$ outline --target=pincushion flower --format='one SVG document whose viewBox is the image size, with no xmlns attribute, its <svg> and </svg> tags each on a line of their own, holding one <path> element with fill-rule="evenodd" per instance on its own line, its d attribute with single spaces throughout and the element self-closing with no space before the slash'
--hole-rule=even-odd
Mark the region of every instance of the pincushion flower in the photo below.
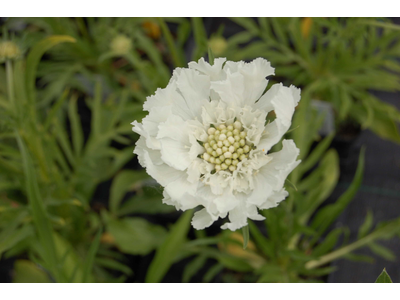
<svg viewBox="0 0 400 300">
<path fill-rule="evenodd" d="M 192 222 L 193 228 L 204 229 L 220 218 L 228 217 L 229 221 L 220 228 L 234 231 L 247 225 L 247 219 L 264 220 L 263 216 L 258 213 L 258 209 L 268 209 L 276 206 L 289 195 L 283 186 L 288 175 L 300 162 L 297 158 L 300 152 L 292 140 L 283 140 L 283 149 L 274 153 L 269 152 L 272 146 L 279 142 L 290 126 L 294 110 L 300 99 L 300 90 L 293 86 L 287 87 L 277 83 L 264 93 L 268 83 L 266 77 L 274 74 L 274 69 L 266 59 L 258 58 L 249 63 L 228 61 L 224 58 L 217 58 L 212 66 L 202 58 L 197 62 L 189 62 L 189 68 L 176 68 L 166 88 L 157 90 L 154 95 L 147 98 L 143 108 L 150 113 L 140 123 L 133 121 L 133 131 L 141 135 L 133 152 L 137 154 L 139 162 L 156 181 L 164 187 L 163 202 L 184 211 L 199 206 L 203 208 L 195 213 Z M 266 122 L 267 114 L 274 110 L 276 117 L 271 123 Z"/>
</svg>

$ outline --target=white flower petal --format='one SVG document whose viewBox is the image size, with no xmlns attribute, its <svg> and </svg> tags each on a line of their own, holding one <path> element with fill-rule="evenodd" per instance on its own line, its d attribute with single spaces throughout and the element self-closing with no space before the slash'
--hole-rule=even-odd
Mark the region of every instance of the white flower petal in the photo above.
<svg viewBox="0 0 400 300">
<path fill-rule="evenodd" d="M 165 164 L 155 165 L 151 159 L 149 153 L 144 149 L 142 149 L 142 158 L 143 164 L 141 164 L 146 166 L 146 172 L 152 177 L 161 185 L 165 187 L 167 185 L 172 182 L 173 182 L 184 175 L 185 175 L 185 172 L 177 170 Z"/>
<path fill-rule="evenodd" d="M 226 58 L 218 58 L 214 59 L 214 63 L 215 64 L 211 65 L 203 59 L 205 58 L 200 58 L 198 62 L 190 62 L 188 63 L 189 69 L 194 69 L 198 71 L 202 74 L 209 76 L 211 81 L 221 80 L 225 79 L 226 76 L 224 70 L 223 72 L 222 66 L 226 60 Z"/>
<path fill-rule="evenodd" d="M 204 207 L 202 210 L 198 211 L 195 213 L 191 223 L 194 228 L 198 230 L 201 230 L 205 228 L 210 226 L 217 218 L 213 217 L 211 214 L 210 215 Z"/>
<path fill-rule="evenodd" d="M 244 92 L 245 92 L 243 76 L 239 73 L 231 73 L 228 71 L 226 80 L 218 81 L 211 82 L 211 87 L 219 96 L 221 101 L 229 105 L 233 105 L 241 107 L 245 106 L 244 97 Z"/>
<path fill-rule="evenodd" d="M 251 62 L 244 64 L 242 68 L 238 71 L 243 75 L 245 84 L 245 102 L 249 104 L 254 104 L 255 101 L 259 99 L 266 88 L 268 83 L 267 76 L 274 75 L 274 68 L 271 67 L 270 62 L 262 58 L 257 58 Z"/>
<path fill-rule="evenodd" d="M 220 227 L 222 228 L 220 229 L 229 229 L 232 231 L 234 231 L 238 229 L 247 225 L 247 213 L 246 204 L 243 198 L 241 197 L 242 199 L 239 200 L 239 204 L 233 209 L 229 211 L 229 213 L 228 217 L 230 222 L 226 223 Z"/>
<path fill-rule="evenodd" d="M 192 114 L 192 119 L 200 118 L 202 108 L 205 104 L 209 102 L 210 92 L 210 78 L 204 75 L 200 75 L 197 71 L 190 69 L 177 68 L 174 72 L 177 87 L 182 95 L 187 104 Z"/>
<path fill-rule="evenodd" d="M 275 84 L 256 104 L 259 109 L 263 109 L 266 111 L 274 110 L 277 118 L 271 123 L 266 126 L 263 134 L 258 145 L 260 149 L 264 149 L 267 153 L 271 148 L 274 145 L 278 142 L 290 127 L 294 110 L 300 99 L 300 90 L 293 86 L 285 87 L 281 84 Z"/>
<path fill-rule="evenodd" d="M 261 209 L 267 209 L 275 207 L 288 196 L 288 193 L 283 187 L 280 191 L 276 192 L 275 192 L 270 196 L 268 198 L 263 204 L 258 207 Z"/>
<path fill-rule="evenodd" d="M 274 191 L 281 190 L 288 175 L 301 161 L 300 160 L 296 161 L 300 151 L 299 150 L 294 143 L 293 140 L 282 140 L 283 147 L 281 151 L 270 154 L 268 155 L 273 158 L 271 161 L 262 167 L 261 167 L 259 171 L 261 175 L 265 177 L 267 182 L 272 186 Z"/>
<path fill-rule="evenodd" d="M 189 194 L 185 194 L 185 196 L 180 198 L 181 199 L 174 199 L 168 194 L 167 190 L 164 189 L 163 195 L 164 197 L 162 201 L 166 204 L 174 206 L 178 210 L 186 211 L 184 210 L 192 209 L 198 206 L 198 198 Z"/>
<path fill-rule="evenodd" d="M 154 108 L 161 108 L 169 107 L 173 114 L 180 116 L 184 120 L 192 119 L 194 115 L 187 103 L 177 89 L 177 82 L 171 81 L 166 88 L 162 89 L 158 88 L 154 95 L 147 97 L 147 99 L 143 106 L 144 110 L 151 112 Z"/>
</svg>

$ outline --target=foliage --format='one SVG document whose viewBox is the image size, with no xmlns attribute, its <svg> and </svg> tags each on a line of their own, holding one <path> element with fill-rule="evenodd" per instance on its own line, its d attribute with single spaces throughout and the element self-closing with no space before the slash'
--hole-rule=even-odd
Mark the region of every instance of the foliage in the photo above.
<svg viewBox="0 0 400 300">
<path fill-rule="evenodd" d="M 339 131 L 345 122 L 351 120 L 361 125 L 363 129 L 368 128 L 381 137 L 395 142 L 400 143 L 400 136 L 398 128 L 400 120 L 400 112 L 393 106 L 379 100 L 371 91 L 385 91 L 389 92 L 400 91 L 400 76 L 400 27 L 383 18 L 260 18 L 256 20 L 251 18 L 231 18 L 245 30 L 226 39 L 226 50 L 219 54 L 233 60 L 249 60 L 260 56 L 268 58 L 276 69 L 277 78 L 286 79 L 288 83 L 301 87 L 313 86 L 311 98 L 329 102 L 336 112 L 336 124 Z"/>
<path fill-rule="evenodd" d="M 209 36 L 201 18 L 36 18 L 10 18 L 4 26 L 2 40 L 8 40 L 8 30 L 13 33 L 12 39 L 21 49 L 21 57 L 0 64 L 0 254 L 2 258 L 15 258 L 13 282 L 123 282 L 134 276 L 128 258 L 147 255 L 152 260 L 143 278 L 148 282 L 161 282 L 170 268 L 182 260 L 187 261 L 181 280 L 187 282 L 207 266 L 202 280 L 210 283 L 220 273 L 224 281 L 295 282 L 321 281 L 321 277 L 333 271 L 327 264 L 338 258 L 371 261 L 370 257 L 353 254 L 358 248 L 367 246 L 378 255 L 390 260 L 396 256 L 377 242 L 400 233 L 399 219 L 380 224 L 373 228 L 373 215 L 369 211 L 355 241 L 348 244 L 348 228 L 332 228 L 332 224 L 353 198 L 362 181 L 364 150 L 360 153 L 359 163 L 352 185 L 339 199 L 330 199 L 339 177 L 339 159 L 335 149 L 329 149 L 334 133 L 320 140 L 317 132 L 323 120 L 309 107 L 310 98 L 317 98 L 331 102 L 336 109 L 338 123 L 350 117 L 384 137 L 397 141 L 399 113 L 372 96 L 370 89 L 397 90 L 398 63 L 392 62 L 398 55 L 397 27 L 389 23 L 367 19 L 260 19 L 256 22 L 248 18 L 233 19 L 246 30 L 224 40 L 222 28 Z M 190 230 L 191 211 L 179 215 L 174 208 L 163 204 L 161 190 L 147 174 L 135 165 L 132 152 L 137 136 L 132 133 L 130 123 L 146 116 L 141 107 L 146 97 L 167 84 L 173 68 L 186 65 L 188 60 L 196 60 L 208 53 L 210 58 L 222 56 L 235 60 L 262 56 L 271 61 L 280 77 L 303 87 L 302 98 L 290 135 L 301 150 L 302 164 L 292 173 L 287 186 L 291 196 L 277 207 L 263 212 L 265 222 L 249 224 L 250 237 L 245 233 L 247 247 L 244 251 L 242 233 L 197 231 Z M 174 225 L 159 224 L 155 221 L 159 216 L 167 218 Z M 187 51 L 190 37 L 194 42 L 193 52 Z M 109 193 L 103 193 L 101 188 L 110 185 Z"/>
<path fill-rule="evenodd" d="M 332 228 L 334 221 L 352 200 L 361 184 L 363 175 L 365 149 L 361 149 L 358 165 L 352 184 L 333 204 L 330 196 L 338 181 L 339 175 L 339 160 L 335 149 L 328 149 L 334 134 L 327 136 L 311 151 L 309 149 L 317 136 L 322 119 L 308 104 L 310 97 L 309 91 L 305 89 L 302 93 L 302 101 L 296 113 L 293 125 L 296 129 L 291 132 L 290 136 L 301 149 L 300 158 L 304 161 L 291 173 L 287 187 L 290 196 L 277 207 L 262 211 L 266 218 L 263 223 L 250 222 L 250 243 L 246 250 L 242 249 L 243 238 L 238 239 L 239 233 L 223 232 L 216 241 L 210 238 L 198 239 L 195 243 L 188 242 L 186 249 L 189 253 L 198 255 L 195 259 L 202 257 L 216 260 L 215 265 L 236 272 L 239 281 L 276 282 L 320 282 L 322 277 L 332 272 L 336 269 L 329 265 L 332 261 L 342 258 L 353 260 L 373 261 L 372 257 L 359 255 L 353 252 L 362 247 L 380 250 L 374 252 L 386 259 L 394 259 L 394 253 L 376 242 L 400 235 L 400 218 L 387 222 L 383 222 L 372 228 L 373 218 L 369 212 L 365 221 L 360 227 L 357 240 L 349 243 L 348 238 L 349 230 L 345 226 Z M 207 244 L 218 244 L 219 251 Z M 192 268 L 191 264 L 186 268 Z M 231 277 L 226 278 L 230 281 Z"/>
</svg>

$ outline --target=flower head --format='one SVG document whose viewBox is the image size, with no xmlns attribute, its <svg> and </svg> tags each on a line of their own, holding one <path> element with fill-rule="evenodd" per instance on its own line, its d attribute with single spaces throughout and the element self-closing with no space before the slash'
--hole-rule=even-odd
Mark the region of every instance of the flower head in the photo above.
<svg viewBox="0 0 400 300">
<path fill-rule="evenodd" d="M 17 44 L 11 41 L 2 41 L 4 42 L 0 42 L 0 62 L 3 62 L 8 59 L 14 59 L 18 58 L 21 54 L 21 51 L 17 45 Z"/>
<path fill-rule="evenodd" d="M 268 81 L 267 76 L 274 74 L 274 70 L 266 59 L 258 58 L 249 63 L 228 61 L 224 58 L 216 58 L 213 66 L 201 59 L 197 62 L 189 62 L 189 68 L 176 68 L 166 88 L 157 90 L 155 95 L 148 97 L 143 108 L 150 113 L 140 123 L 133 121 L 133 130 L 140 135 L 134 151 L 137 155 L 140 163 L 154 179 L 164 187 L 164 203 L 174 205 L 177 209 L 184 210 L 202 206 L 201 210 L 195 213 L 192 224 L 198 230 L 209 226 L 218 219 L 228 216 L 229 221 L 220 228 L 228 228 L 233 231 L 247 225 L 247 219 L 260 220 L 265 218 L 258 213 L 258 209 L 266 209 L 277 206 L 288 194 L 284 187 L 284 181 L 288 175 L 301 161 L 296 161 L 299 151 L 292 140 L 283 140 L 283 148 L 280 152 L 268 153 L 272 146 L 279 142 L 290 126 L 295 107 L 300 99 L 300 90 L 293 86 L 285 87 L 281 84 L 275 84 L 264 94 Z M 275 111 L 276 118 L 270 123 L 265 122 L 270 111 Z"/>
<path fill-rule="evenodd" d="M 124 35 L 118 35 L 111 41 L 110 46 L 111 50 L 117 54 L 120 55 L 126 54 L 131 51 L 132 47 L 132 42 L 129 38 Z"/>
</svg>

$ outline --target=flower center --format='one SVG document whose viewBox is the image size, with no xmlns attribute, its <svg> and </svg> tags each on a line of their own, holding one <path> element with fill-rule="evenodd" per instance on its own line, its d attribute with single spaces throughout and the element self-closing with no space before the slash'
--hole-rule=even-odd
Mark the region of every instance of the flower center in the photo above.
<svg viewBox="0 0 400 300">
<path fill-rule="evenodd" d="M 207 142 L 204 143 L 205 153 L 200 156 L 202 158 L 213 165 L 216 172 L 223 170 L 232 172 L 236 170 L 238 163 L 249 157 L 249 153 L 253 146 L 254 145 L 246 140 L 247 133 L 240 121 L 236 121 L 232 124 L 221 124 L 215 127 L 210 127 L 207 131 L 208 135 Z"/>
</svg>

